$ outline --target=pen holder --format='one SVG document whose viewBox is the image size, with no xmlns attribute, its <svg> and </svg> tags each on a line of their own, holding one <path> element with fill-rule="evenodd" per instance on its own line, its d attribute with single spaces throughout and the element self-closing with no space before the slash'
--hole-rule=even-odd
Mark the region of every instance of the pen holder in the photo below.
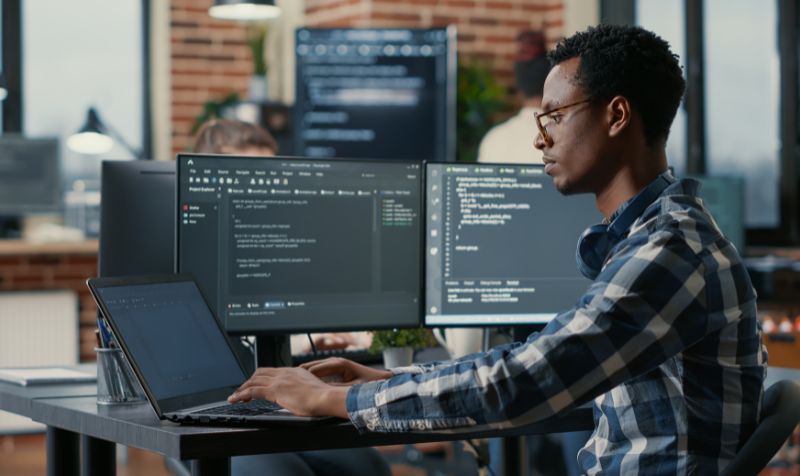
<svg viewBox="0 0 800 476">
<path fill-rule="evenodd" d="M 146 400 L 144 392 L 132 371 L 128 362 L 122 350 L 118 348 L 95 348 L 97 359 L 97 403 L 105 405 L 116 404 L 128 404 L 141 402 Z"/>
</svg>

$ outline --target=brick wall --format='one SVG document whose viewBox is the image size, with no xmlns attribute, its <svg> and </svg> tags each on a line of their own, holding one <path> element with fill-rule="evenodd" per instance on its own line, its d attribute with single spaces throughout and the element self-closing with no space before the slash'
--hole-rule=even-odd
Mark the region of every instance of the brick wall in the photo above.
<svg viewBox="0 0 800 476">
<path fill-rule="evenodd" d="M 438 27 L 453 24 L 458 28 L 458 50 L 462 61 L 482 61 L 490 65 L 496 77 L 513 95 L 513 60 L 516 51 L 515 36 L 522 29 L 539 29 L 544 31 L 551 46 L 562 35 L 564 10 L 562 0 L 306 0 L 306 25 L 324 27 Z M 214 0 L 170 0 L 171 28 L 171 90 L 172 152 L 185 150 L 192 145 L 191 126 L 207 100 L 222 98 L 233 91 L 245 97 L 252 66 L 250 52 L 245 43 L 246 29 L 240 24 L 212 19 L 207 12 Z"/>
<path fill-rule="evenodd" d="M 520 30 L 531 29 L 544 31 L 551 47 L 562 36 L 564 10 L 562 0 L 306 0 L 306 24 L 310 26 L 331 27 L 415 27 L 426 28 L 456 25 L 458 30 L 458 53 L 461 61 L 481 61 L 489 65 L 500 82 L 509 88 L 509 93 L 513 92 L 513 63 L 516 52 L 516 36 Z"/>
<path fill-rule="evenodd" d="M 0 291 L 21 291 L 66 289 L 76 291 L 79 297 L 80 341 L 80 357 L 82 361 L 95 361 L 94 347 L 95 343 L 94 333 L 97 309 L 85 283 L 86 279 L 97 275 L 97 241 L 91 241 L 72 245 L 63 245 L 61 249 L 41 250 L 48 245 L 28 245 L 21 243 L 12 245 L 20 248 L 7 253 L 0 253 Z"/>
<path fill-rule="evenodd" d="M 171 48 L 171 98 L 172 152 L 184 151 L 193 145 L 191 127 L 197 116 L 201 114 L 205 101 L 218 100 L 236 91 L 242 97 L 246 97 L 247 86 L 252 70 L 250 51 L 246 44 L 246 28 L 235 22 L 215 20 L 208 15 L 208 8 L 213 4 L 213 0 L 170 0 Z"/>
</svg>

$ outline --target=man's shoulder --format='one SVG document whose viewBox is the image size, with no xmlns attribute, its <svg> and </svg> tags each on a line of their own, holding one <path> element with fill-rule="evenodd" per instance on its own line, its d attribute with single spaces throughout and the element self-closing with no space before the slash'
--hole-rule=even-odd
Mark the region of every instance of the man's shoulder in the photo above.
<svg viewBox="0 0 800 476">
<path fill-rule="evenodd" d="M 685 247 L 700 258 L 716 253 L 723 249 L 732 248 L 730 241 L 724 236 L 710 212 L 704 205 L 701 199 L 694 194 L 678 193 L 668 193 L 663 195 L 650 206 L 637 221 L 632 228 L 629 237 L 639 236 L 642 241 L 668 243 L 672 246 Z M 739 260 L 738 253 L 733 258 Z"/>
</svg>

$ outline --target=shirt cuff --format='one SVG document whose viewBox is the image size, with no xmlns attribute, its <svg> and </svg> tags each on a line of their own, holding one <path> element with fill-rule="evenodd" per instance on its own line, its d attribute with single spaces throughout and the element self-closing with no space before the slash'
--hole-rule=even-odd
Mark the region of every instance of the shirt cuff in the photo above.
<svg viewBox="0 0 800 476">
<path fill-rule="evenodd" d="M 348 392 L 346 399 L 346 408 L 351 421 L 358 431 L 362 433 L 366 431 L 375 431 L 379 429 L 380 425 L 380 414 L 375 402 L 375 397 L 384 381 L 376 381 L 353 385 Z"/>
<path fill-rule="evenodd" d="M 425 373 L 425 369 L 421 366 L 417 365 L 410 365 L 412 366 L 397 367 L 386 370 L 390 371 L 393 375 L 406 374 L 418 374 Z"/>
</svg>

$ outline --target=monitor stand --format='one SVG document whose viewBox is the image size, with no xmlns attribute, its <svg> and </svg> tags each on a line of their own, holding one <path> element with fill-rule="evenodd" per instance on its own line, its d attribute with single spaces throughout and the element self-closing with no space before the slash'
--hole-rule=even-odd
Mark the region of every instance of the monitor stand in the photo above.
<svg viewBox="0 0 800 476">
<path fill-rule="evenodd" d="M 282 367 L 291 366 L 291 353 L 288 335 L 261 335 L 256 337 L 255 349 L 256 367 Z"/>
</svg>

